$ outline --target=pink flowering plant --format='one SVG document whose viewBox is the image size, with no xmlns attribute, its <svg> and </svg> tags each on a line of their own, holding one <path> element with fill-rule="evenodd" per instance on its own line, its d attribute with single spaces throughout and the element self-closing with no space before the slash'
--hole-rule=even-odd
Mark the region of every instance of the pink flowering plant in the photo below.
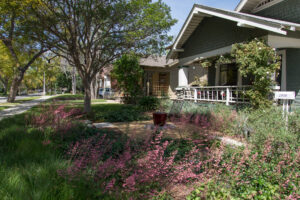
<svg viewBox="0 0 300 200">
<path fill-rule="evenodd" d="M 115 139 L 110 134 L 100 133 L 87 139 L 82 139 L 71 144 L 66 154 L 70 161 L 70 167 L 65 170 L 60 170 L 59 174 L 75 184 L 78 180 L 82 180 L 82 176 L 90 184 L 94 184 L 94 188 L 101 188 L 102 194 L 114 194 L 116 198 L 123 198 L 129 195 L 135 198 L 147 198 L 156 194 L 171 182 L 176 183 L 189 183 L 207 178 L 213 172 L 205 170 L 210 164 L 206 163 L 212 161 L 200 161 L 204 158 L 208 157 L 212 153 L 206 145 L 199 140 L 183 141 L 167 140 L 163 138 L 163 132 L 157 132 L 143 142 L 140 142 L 137 146 L 137 142 L 129 139 L 125 139 L 121 143 Z M 112 145 L 118 142 L 121 146 L 116 150 L 117 146 Z M 182 147 L 177 144 L 183 143 Z M 177 154 L 181 151 L 181 155 Z"/>
</svg>

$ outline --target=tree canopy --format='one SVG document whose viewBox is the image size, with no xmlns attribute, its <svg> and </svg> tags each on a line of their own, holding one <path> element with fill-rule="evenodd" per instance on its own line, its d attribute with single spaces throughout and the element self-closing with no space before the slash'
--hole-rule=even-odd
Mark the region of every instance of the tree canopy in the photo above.
<svg viewBox="0 0 300 200">
<path fill-rule="evenodd" d="M 91 112 L 91 83 L 102 69 L 125 53 L 132 52 L 139 54 L 149 54 L 160 53 L 164 50 L 164 45 L 170 42 L 172 38 L 167 35 L 168 30 L 176 21 L 171 16 L 169 7 L 160 0 L 153 2 L 150 0 L 128 0 L 130 1 L 118 0 L 109 1 L 103 0 L 40 0 L 41 6 L 34 8 L 35 16 L 33 22 L 46 36 L 44 42 L 52 47 L 52 51 L 68 60 L 71 65 L 76 67 L 82 79 L 85 90 L 85 112 Z"/>
<path fill-rule="evenodd" d="M 34 63 L 36 59 L 40 57 L 47 49 L 42 41 L 42 35 L 38 34 L 39 30 L 34 25 L 30 23 L 35 17 L 32 13 L 32 7 L 37 8 L 39 5 L 39 0 L 0 0 L 0 39 L 5 48 L 6 48 L 5 53 L 9 57 L 10 61 L 10 70 L 14 72 L 11 76 L 11 84 L 8 99 L 9 102 L 13 102 L 15 99 L 18 87 L 19 87 L 23 79 L 25 73 L 30 66 Z"/>
</svg>

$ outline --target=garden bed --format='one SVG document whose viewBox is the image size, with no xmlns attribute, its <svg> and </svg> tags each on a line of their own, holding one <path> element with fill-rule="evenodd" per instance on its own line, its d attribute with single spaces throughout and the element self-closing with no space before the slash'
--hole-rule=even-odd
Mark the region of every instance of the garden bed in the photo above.
<svg viewBox="0 0 300 200">
<path fill-rule="evenodd" d="M 297 112 L 290 116 L 288 131 L 284 128 L 280 113 L 275 110 L 255 111 L 236 111 L 226 108 L 216 107 L 212 108 L 194 107 L 192 112 L 184 109 L 178 118 L 170 118 L 167 124 L 167 128 L 156 129 L 151 119 L 143 120 L 142 117 L 152 117 L 138 107 L 127 105 L 118 105 L 102 104 L 93 106 L 96 111 L 94 115 L 88 117 L 94 122 L 109 122 L 115 127 L 98 129 L 86 126 L 82 121 L 85 117 L 81 112 L 81 107 L 50 106 L 35 108 L 25 115 L 20 115 L 0 122 L 0 195 L 5 198 L 54 199 L 186 199 L 190 200 L 203 199 L 297 199 L 299 195 L 299 165 L 300 157 L 299 141 L 300 119 Z M 248 124 L 254 130 L 249 137 L 242 139 L 250 145 L 240 146 L 225 145 L 214 137 L 218 136 L 225 136 L 233 138 L 244 138 L 239 121 L 246 113 L 248 117 Z M 117 118 L 113 117 L 113 113 L 123 113 Z M 131 117 L 125 116 L 127 112 L 134 113 Z M 190 110 L 193 106 L 187 106 Z"/>
</svg>

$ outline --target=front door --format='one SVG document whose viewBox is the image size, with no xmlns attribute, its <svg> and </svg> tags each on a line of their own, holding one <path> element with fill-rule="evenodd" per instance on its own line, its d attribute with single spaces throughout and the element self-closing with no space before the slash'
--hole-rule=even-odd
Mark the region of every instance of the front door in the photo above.
<svg viewBox="0 0 300 200">
<path fill-rule="evenodd" d="M 220 77 L 219 82 L 221 86 L 233 86 L 237 85 L 238 79 L 238 71 L 237 67 L 235 63 L 230 63 L 232 64 L 224 64 L 220 66 Z"/>
</svg>

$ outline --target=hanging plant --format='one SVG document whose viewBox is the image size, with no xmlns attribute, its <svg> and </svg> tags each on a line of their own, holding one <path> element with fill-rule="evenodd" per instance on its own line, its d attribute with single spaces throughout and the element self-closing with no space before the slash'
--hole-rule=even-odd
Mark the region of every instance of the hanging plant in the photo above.
<svg viewBox="0 0 300 200">
<path fill-rule="evenodd" d="M 218 58 L 216 60 L 216 64 L 219 65 L 226 64 L 230 64 L 235 62 L 235 58 L 231 56 L 233 55 L 229 54 L 226 54 L 224 55 L 218 56 Z"/>
<path fill-rule="evenodd" d="M 201 61 L 200 62 L 200 63 L 203 68 L 207 68 L 211 66 L 213 65 L 211 64 L 213 64 L 211 59 L 205 59 Z"/>
</svg>

